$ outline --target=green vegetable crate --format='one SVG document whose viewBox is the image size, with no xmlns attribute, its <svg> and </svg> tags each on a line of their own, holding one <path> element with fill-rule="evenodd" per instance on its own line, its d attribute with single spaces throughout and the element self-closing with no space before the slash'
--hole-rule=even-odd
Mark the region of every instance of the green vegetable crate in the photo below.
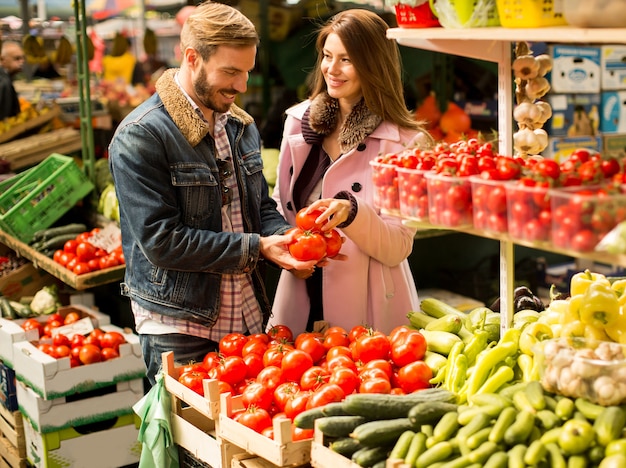
<svg viewBox="0 0 626 468">
<path fill-rule="evenodd" d="M 72 158 L 61 154 L 53 153 L 36 166 L 23 173 L 17 175 L 18 179 L 0 194 L 0 229 L 26 243 L 31 241 L 34 233 L 42 229 L 46 229 L 50 227 L 80 200 L 93 190 L 94 186 Z"/>
</svg>

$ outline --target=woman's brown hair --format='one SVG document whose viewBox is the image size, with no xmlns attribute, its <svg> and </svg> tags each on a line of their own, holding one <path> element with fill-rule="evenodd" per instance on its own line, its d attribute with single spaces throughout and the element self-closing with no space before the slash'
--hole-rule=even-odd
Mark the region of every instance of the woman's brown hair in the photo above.
<svg viewBox="0 0 626 468">
<path fill-rule="evenodd" d="M 318 53 L 317 66 L 308 79 L 312 98 L 326 91 L 326 85 L 321 69 L 324 46 L 329 35 L 335 33 L 340 38 L 359 77 L 366 106 L 375 114 L 386 120 L 405 128 L 424 130 L 422 123 L 417 121 L 406 106 L 401 75 L 402 66 L 399 50 L 396 42 L 386 38 L 387 24 L 377 13 L 363 9 L 351 9 L 337 13 L 320 29 L 316 42 L 316 49 Z"/>
</svg>

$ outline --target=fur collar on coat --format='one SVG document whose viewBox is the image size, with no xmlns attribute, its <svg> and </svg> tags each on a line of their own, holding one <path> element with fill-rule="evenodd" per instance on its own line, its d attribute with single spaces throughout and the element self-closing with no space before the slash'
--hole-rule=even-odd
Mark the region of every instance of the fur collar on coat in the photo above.
<svg viewBox="0 0 626 468">
<path fill-rule="evenodd" d="M 341 152 L 346 153 L 357 146 L 360 143 L 378 127 L 382 121 L 381 117 L 372 113 L 366 105 L 364 99 L 362 99 L 352 110 L 346 119 L 339 136 L 339 141 Z M 312 130 L 321 135 L 327 135 L 333 132 L 338 123 L 339 115 L 339 105 L 338 100 L 331 97 L 325 92 L 316 96 L 311 103 L 309 115 L 309 123 Z"/>
<path fill-rule="evenodd" d="M 198 145 L 209 132 L 209 126 L 196 112 L 178 86 L 174 78 L 179 69 L 167 69 L 158 80 L 156 84 L 156 90 L 170 116 L 185 138 L 193 146 Z M 254 122 L 253 118 L 243 110 L 234 104 L 230 108 L 231 117 L 237 119 L 244 125 L 249 125 Z"/>
</svg>

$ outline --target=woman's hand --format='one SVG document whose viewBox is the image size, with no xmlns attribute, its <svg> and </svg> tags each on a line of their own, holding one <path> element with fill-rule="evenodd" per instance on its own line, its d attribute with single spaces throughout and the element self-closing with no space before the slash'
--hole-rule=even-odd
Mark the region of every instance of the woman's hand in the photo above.
<svg viewBox="0 0 626 468">
<path fill-rule="evenodd" d="M 351 204 L 349 200 L 330 198 L 317 200 L 307 207 L 306 212 L 309 213 L 314 210 L 320 210 L 324 212 L 317 218 L 316 222 L 323 225 L 322 231 L 329 231 L 347 220 L 350 214 Z"/>
</svg>

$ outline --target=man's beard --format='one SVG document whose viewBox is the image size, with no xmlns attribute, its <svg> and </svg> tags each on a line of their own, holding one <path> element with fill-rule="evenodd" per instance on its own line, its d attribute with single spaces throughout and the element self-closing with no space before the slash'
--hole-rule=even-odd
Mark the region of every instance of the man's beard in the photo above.
<svg viewBox="0 0 626 468">
<path fill-rule="evenodd" d="M 217 96 L 219 92 L 217 88 L 209 85 L 207 83 L 206 71 L 202 67 L 200 74 L 194 82 L 193 85 L 195 94 L 202 105 L 218 113 L 226 113 L 230 108 L 232 103 L 220 104 L 212 96 Z M 226 94 L 237 94 L 237 92 L 233 90 L 228 90 Z"/>
</svg>

